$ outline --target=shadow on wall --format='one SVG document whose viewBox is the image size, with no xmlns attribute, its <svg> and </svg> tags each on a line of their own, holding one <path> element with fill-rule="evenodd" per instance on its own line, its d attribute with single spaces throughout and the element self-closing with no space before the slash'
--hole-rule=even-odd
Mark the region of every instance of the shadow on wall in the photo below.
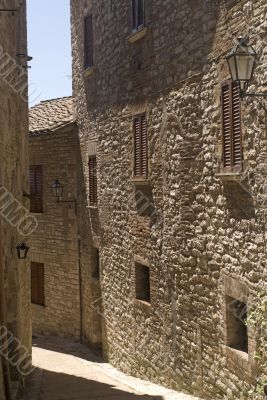
<svg viewBox="0 0 267 400">
<path fill-rule="evenodd" d="M 238 220 L 249 220 L 255 218 L 255 208 L 253 202 L 253 198 L 250 192 L 243 186 L 237 183 L 233 182 L 229 182 L 224 184 L 224 194 L 226 198 L 228 213 L 229 211 L 229 217 Z"/>
<path fill-rule="evenodd" d="M 118 389 L 109 384 L 83 378 L 71 375 L 44 370 L 36 369 L 34 373 L 29 377 L 27 387 L 21 394 L 20 400 L 34 400 L 38 398 L 41 392 L 42 396 L 41 399 L 62 400 L 84 400 L 97 399 L 106 400 L 110 399 L 119 400 L 162 400 L 164 399 L 160 396 L 138 395 Z"/>
</svg>

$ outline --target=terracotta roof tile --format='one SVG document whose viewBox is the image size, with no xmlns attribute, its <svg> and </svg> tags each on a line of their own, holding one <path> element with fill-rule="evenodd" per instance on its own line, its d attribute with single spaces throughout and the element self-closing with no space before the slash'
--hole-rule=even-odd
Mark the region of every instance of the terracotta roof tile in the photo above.
<svg viewBox="0 0 267 400">
<path fill-rule="evenodd" d="M 74 108 L 74 102 L 73 97 L 64 97 L 40 102 L 39 104 L 35 106 L 30 109 L 29 114 L 30 135 L 42 133 L 47 133 L 55 131 L 65 126 L 75 122 L 76 118 Z"/>
</svg>

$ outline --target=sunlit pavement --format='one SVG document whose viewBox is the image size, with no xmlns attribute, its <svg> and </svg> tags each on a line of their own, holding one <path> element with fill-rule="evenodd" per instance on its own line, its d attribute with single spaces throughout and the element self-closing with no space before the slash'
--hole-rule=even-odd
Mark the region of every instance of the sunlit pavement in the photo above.
<svg viewBox="0 0 267 400">
<path fill-rule="evenodd" d="M 40 337 L 33 340 L 33 362 L 36 369 L 28 378 L 27 386 L 24 393 L 23 392 L 19 400 L 85 400 L 89 399 L 134 400 L 197 400 L 196 398 L 175 392 L 150 383 L 145 381 L 127 376 L 114 368 L 110 364 L 104 363 L 86 347 L 79 344 L 63 339 L 48 337 Z"/>
</svg>

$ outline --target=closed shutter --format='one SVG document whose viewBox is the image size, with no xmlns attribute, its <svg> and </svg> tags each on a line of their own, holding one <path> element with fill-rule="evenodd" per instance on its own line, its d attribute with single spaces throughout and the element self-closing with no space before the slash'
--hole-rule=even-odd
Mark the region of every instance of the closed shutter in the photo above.
<svg viewBox="0 0 267 400">
<path fill-rule="evenodd" d="M 143 115 L 134 117 L 134 175 L 137 177 L 142 177 L 147 178 L 148 172 L 148 154 L 147 137 L 147 133 L 146 116 L 144 113 Z"/>
<path fill-rule="evenodd" d="M 232 115 L 233 137 L 233 162 L 234 166 L 238 166 L 242 164 L 242 142 L 241 137 L 242 139 L 241 132 L 241 105 L 240 98 L 239 87 L 237 83 L 233 83 L 232 86 Z"/>
<path fill-rule="evenodd" d="M 90 204 L 92 205 L 96 205 L 97 203 L 97 165 L 96 156 L 94 156 L 89 158 L 89 196 Z"/>
<path fill-rule="evenodd" d="M 31 263 L 31 301 L 32 303 L 37 304 L 38 296 L 38 272 L 35 263 Z"/>
<path fill-rule="evenodd" d="M 141 29 L 143 26 L 144 28 L 145 20 L 145 8 L 144 0 L 132 0 L 132 27 L 133 31 L 135 31 Z"/>
<path fill-rule="evenodd" d="M 36 213 L 42 213 L 43 211 L 43 202 L 42 181 L 42 166 L 30 166 L 30 196 L 31 194 L 30 201 L 30 211 Z"/>
<path fill-rule="evenodd" d="M 31 300 L 33 304 L 41 305 L 45 305 L 45 292 L 44 271 L 44 264 L 32 262 L 31 265 Z"/>
<path fill-rule="evenodd" d="M 241 108 L 239 92 L 239 88 L 237 84 L 230 81 L 225 81 L 222 86 L 221 102 L 222 106 L 222 122 L 223 144 L 223 161 L 224 169 L 230 171 L 234 171 L 239 169 L 242 165 L 242 147 L 241 124 Z"/>
<path fill-rule="evenodd" d="M 93 20 L 92 15 L 89 15 L 85 17 L 84 24 L 84 63 L 85 68 L 92 67 L 93 65 Z"/>
<path fill-rule="evenodd" d="M 45 293 L 44 276 L 44 266 L 43 264 L 39 264 L 38 267 L 38 304 L 43 305 L 45 305 Z"/>
</svg>

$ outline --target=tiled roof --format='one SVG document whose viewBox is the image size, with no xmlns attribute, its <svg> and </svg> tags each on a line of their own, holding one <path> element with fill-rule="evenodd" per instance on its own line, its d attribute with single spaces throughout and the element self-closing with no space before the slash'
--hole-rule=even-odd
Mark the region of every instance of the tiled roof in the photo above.
<svg viewBox="0 0 267 400">
<path fill-rule="evenodd" d="M 65 97 L 44 101 L 42 101 L 37 105 L 30 109 L 29 114 L 30 135 L 42 133 L 47 133 L 55 131 L 59 129 L 76 121 L 73 97 Z"/>
</svg>

